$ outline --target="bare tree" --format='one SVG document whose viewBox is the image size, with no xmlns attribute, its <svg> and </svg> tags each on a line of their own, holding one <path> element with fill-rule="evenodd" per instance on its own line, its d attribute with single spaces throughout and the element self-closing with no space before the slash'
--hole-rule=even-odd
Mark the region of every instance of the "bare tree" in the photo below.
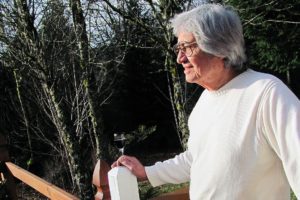
<svg viewBox="0 0 300 200">
<path fill-rule="evenodd" d="M 40 90 L 39 94 L 43 95 L 44 102 L 50 115 L 49 116 L 56 128 L 65 151 L 65 156 L 71 173 L 71 177 L 80 197 L 90 199 L 93 195 L 92 187 L 90 181 L 90 172 L 85 167 L 86 165 L 83 161 L 83 152 L 80 146 L 80 142 L 71 124 L 72 120 L 68 116 L 69 111 L 63 106 L 69 105 L 64 100 L 64 96 L 60 94 L 61 91 L 58 86 L 57 78 L 57 74 L 53 74 L 54 70 L 53 66 L 49 64 L 49 60 L 46 59 L 44 41 L 41 40 L 41 36 L 35 26 L 36 14 L 34 0 L 29 8 L 26 0 L 15 0 L 10 14 L 14 16 L 8 19 L 11 23 L 11 28 L 15 30 L 13 37 L 13 41 L 5 40 L 7 37 L 2 40 L 6 43 L 9 54 L 13 61 L 9 63 L 13 65 L 20 64 L 33 79 L 37 85 L 36 89 Z M 11 31 L 7 34 L 13 34 Z M 23 112 L 24 115 L 26 120 L 25 112 Z"/>
<path fill-rule="evenodd" d="M 88 2 L 83 8 L 79 0 L 70 0 L 68 5 L 60 0 L 46 2 L 37 0 L 30 1 L 22 0 L 14 0 L 13 2 L 7 1 L 0 4 L 1 32 L 0 30 L 1 58 L 6 68 L 11 70 L 15 75 L 16 90 L 18 102 L 15 107 L 16 111 L 21 108 L 20 116 L 23 120 L 30 146 L 32 133 L 40 140 L 51 147 L 52 151 L 60 154 L 62 162 L 68 166 L 71 179 L 74 187 L 83 200 L 92 198 L 91 174 L 95 156 L 109 161 L 113 156 L 107 134 L 103 130 L 101 107 L 108 102 L 113 90 L 113 84 L 115 80 L 114 70 L 118 68 L 125 53 L 108 52 L 112 37 L 114 29 L 108 29 L 108 23 L 116 24 L 113 18 L 109 18 Z M 92 15 L 97 15 L 96 20 L 90 20 Z M 29 153 L 34 151 L 29 147 Z M 100 11 L 106 9 L 101 6 Z M 98 26 L 100 22 L 104 26 Z"/>
<path fill-rule="evenodd" d="M 152 19 L 150 21 L 142 18 L 132 12 L 126 12 L 129 8 L 129 2 L 125 0 L 120 2 L 116 5 L 113 1 L 107 0 L 103 1 L 115 12 L 134 25 L 142 27 L 149 37 L 149 40 L 155 41 L 156 48 L 162 49 L 165 59 L 164 64 L 164 69 L 167 73 L 167 78 L 169 85 L 169 96 L 173 110 L 174 117 L 179 139 L 183 148 L 186 148 L 186 145 L 189 133 L 188 129 L 186 112 L 184 107 L 185 103 L 185 94 L 182 82 L 172 53 L 172 46 L 174 39 L 169 23 L 169 19 L 179 12 L 192 5 L 192 1 L 184 1 L 168 0 L 158 1 L 146 0 L 144 4 L 143 4 L 138 1 L 133 1 L 142 4 L 141 12 L 144 14 L 150 14 Z"/>
<path fill-rule="evenodd" d="M 97 101 L 94 94 L 95 92 L 94 88 L 91 82 L 92 81 L 93 71 L 90 62 L 91 64 L 89 49 L 89 45 L 88 36 L 86 28 L 86 24 L 84 14 L 82 9 L 81 0 L 71 0 L 69 1 L 72 12 L 74 26 L 76 38 L 77 45 L 79 50 L 79 60 L 81 69 L 83 73 L 83 84 L 87 97 L 89 108 L 88 106 L 89 112 L 89 116 L 92 124 L 93 130 L 94 138 L 96 142 L 96 153 L 97 157 L 106 160 L 110 159 L 109 158 L 108 145 L 110 144 L 108 140 L 108 136 L 103 132 L 103 125 L 101 112 L 95 110 L 100 109 L 96 102 Z"/>
</svg>

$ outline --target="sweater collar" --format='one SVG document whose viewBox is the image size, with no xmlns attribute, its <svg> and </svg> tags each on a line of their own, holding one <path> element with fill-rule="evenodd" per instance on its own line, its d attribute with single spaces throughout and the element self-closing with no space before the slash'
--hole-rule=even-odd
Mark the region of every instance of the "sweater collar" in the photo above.
<svg viewBox="0 0 300 200">
<path fill-rule="evenodd" d="M 244 77 L 253 72 L 253 70 L 251 69 L 247 69 L 247 70 L 241 73 L 232 79 L 220 88 L 217 90 L 210 91 L 206 90 L 205 90 L 208 94 L 213 95 L 219 96 L 222 95 L 226 94 L 228 91 L 236 87 L 237 84 L 241 81 L 243 81 Z"/>
</svg>

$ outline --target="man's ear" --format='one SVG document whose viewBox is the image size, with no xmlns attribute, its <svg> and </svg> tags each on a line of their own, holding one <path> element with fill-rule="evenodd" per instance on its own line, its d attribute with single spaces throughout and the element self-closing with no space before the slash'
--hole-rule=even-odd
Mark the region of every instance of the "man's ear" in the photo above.
<svg viewBox="0 0 300 200">
<path fill-rule="evenodd" d="M 225 68 L 230 67 L 229 64 L 229 59 L 226 57 L 225 57 L 221 60 L 223 60 Z"/>
</svg>

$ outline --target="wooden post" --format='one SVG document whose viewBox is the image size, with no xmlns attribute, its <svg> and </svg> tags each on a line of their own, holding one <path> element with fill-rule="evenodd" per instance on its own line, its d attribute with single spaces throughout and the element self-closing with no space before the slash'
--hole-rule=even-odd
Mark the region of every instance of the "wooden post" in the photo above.
<svg viewBox="0 0 300 200">
<path fill-rule="evenodd" d="M 189 198 L 189 188 L 187 187 L 183 188 L 182 188 L 172 192 L 163 194 L 159 196 L 149 199 L 151 200 L 188 200 Z"/>
<path fill-rule="evenodd" d="M 16 200 L 17 200 L 17 194 L 16 187 L 15 183 L 14 178 L 10 171 L 6 169 L 5 162 L 10 161 L 9 157 L 9 153 L 8 153 L 6 137 L 2 134 L 0 134 L 0 159 L 2 171 L 0 172 L 2 177 L 5 179 L 6 179 L 6 184 L 5 182 L 7 193 L 8 191 L 9 199 Z"/>
<path fill-rule="evenodd" d="M 106 162 L 102 160 L 98 160 L 94 169 L 93 175 L 93 179 L 92 183 L 97 187 L 97 192 L 95 195 L 95 200 L 103 200 L 103 199 L 107 200 L 111 200 L 110 192 L 109 187 L 108 176 L 108 172 L 109 172 L 111 168 L 110 167 Z"/>
<path fill-rule="evenodd" d="M 126 167 L 122 166 L 118 167 L 116 167 L 109 171 L 108 176 L 111 195 L 112 200 L 139 200 L 139 195 L 137 179 Z"/>
</svg>

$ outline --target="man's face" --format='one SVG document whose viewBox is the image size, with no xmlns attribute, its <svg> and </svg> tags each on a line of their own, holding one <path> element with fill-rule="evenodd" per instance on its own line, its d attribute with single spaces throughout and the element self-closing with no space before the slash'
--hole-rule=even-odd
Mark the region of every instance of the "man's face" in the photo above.
<svg viewBox="0 0 300 200">
<path fill-rule="evenodd" d="M 192 33 L 185 32 L 181 32 L 178 36 L 178 49 L 183 49 L 179 51 L 177 57 L 177 62 L 183 66 L 184 70 L 185 77 L 187 82 L 192 83 L 196 83 L 207 89 L 211 89 L 211 84 L 213 84 L 219 76 L 223 76 L 220 73 L 220 69 L 224 68 L 224 64 L 221 58 L 214 56 L 204 52 L 200 49 L 198 45 L 190 46 L 188 45 L 196 42 L 195 38 Z M 186 53 L 183 52 L 186 51 Z M 192 55 L 191 52 L 189 52 L 192 51 Z"/>
</svg>

